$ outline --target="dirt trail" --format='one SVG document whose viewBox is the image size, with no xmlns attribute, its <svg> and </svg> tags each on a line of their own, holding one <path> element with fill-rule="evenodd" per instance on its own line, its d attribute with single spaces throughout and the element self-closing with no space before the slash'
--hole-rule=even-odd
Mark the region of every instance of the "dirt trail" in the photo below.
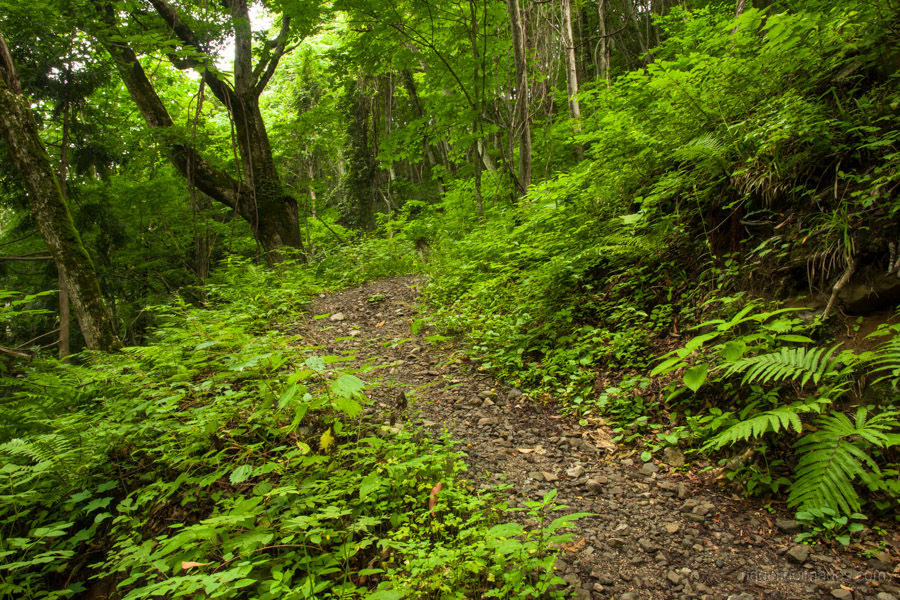
<svg viewBox="0 0 900 600">
<path fill-rule="evenodd" d="M 877 561 L 864 562 L 844 553 L 792 544 L 797 525 L 786 515 L 771 515 L 757 504 L 720 495 L 687 474 L 674 472 L 661 463 L 642 464 L 633 453 L 610 444 L 608 432 L 580 427 L 577 422 L 540 408 L 532 401 L 452 356 L 452 348 L 430 344 L 424 339 L 430 332 L 409 333 L 417 312 L 418 278 L 404 277 L 377 281 L 362 287 L 319 297 L 312 304 L 308 320 L 295 331 L 322 347 L 325 354 L 355 353 L 357 365 L 369 361 L 385 367 L 368 376 L 382 378 L 384 384 L 370 393 L 376 414 L 388 416 L 402 408 L 401 390 L 409 400 L 409 406 L 397 419 L 398 427 L 407 419 L 417 420 L 438 435 L 446 427 L 467 454 L 471 477 L 482 485 L 508 482 L 510 505 L 541 498 L 551 488 L 559 490 L 558 502 L 577 512 L 592 512 L 598 516 L 581 520 L 577 540 L 563 549 L 558 567 L 578 598 L 636 600 L 673 598 L 731 600 L 820 598 L 898 600 L 900 582 L 889 564 Z"/>
</svg>

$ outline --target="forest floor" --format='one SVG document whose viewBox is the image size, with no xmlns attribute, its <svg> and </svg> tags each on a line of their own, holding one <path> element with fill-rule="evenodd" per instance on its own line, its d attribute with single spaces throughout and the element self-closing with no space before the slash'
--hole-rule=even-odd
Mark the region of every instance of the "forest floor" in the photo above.
<svg viewBox="0 0 900 600">
<path fill-rule="evenodd" d="M 370 391 L 370 418 L 388 418 L 410 400 L 394 426 L 423 426 L 437 437 L 446 429 L 468 457 L 469 476 L 477 487 L 506 483 L 509 506 L 540 499 L 551 489 L 558 490 L 557 502 L 572 512 L 589 512 L 597 515 L 580 520 L 574 541 L 563 546 L 556 568 L 578 598 L 636 600 L 688 598 L 732 600 L 820 598 L 894 600 L 900 595 L 900 582 L 886 553 L 867 561 L 825 545 L 803 546 L 792 542 L 799 528 L 779 503 L 774 515 L 761 503 L 720 492 L 688 468 L 676 468 L 657 462 L 642 464 L 635 449 L 613 444 L 610 431 L 602 427 L 580 427 L 577 420 L 561 416 L 555 408 L 543 407 L 476 368 L 454 351 L 453 340 L 433 344 L 425 339 L 435 331 L 411 332 L 411 323 L 420 315 L 418 301 L 420 278 L 402 277 L 376 281 L 367 285 L 315 298 L 305 319 L 292 332 L 319 346 L 324 354 L 353 354 L 357 367 L 369 362 L 378 369 L 359 375 L 364 379 L 381 379 L 381 385 Z M 896 534 L 887 544 L 900 547 Z"/>
</svg>

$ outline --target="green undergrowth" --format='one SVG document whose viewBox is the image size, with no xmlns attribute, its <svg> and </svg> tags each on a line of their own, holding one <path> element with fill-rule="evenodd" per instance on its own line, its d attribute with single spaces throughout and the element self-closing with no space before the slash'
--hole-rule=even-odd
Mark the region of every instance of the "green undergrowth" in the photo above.
<svg viewBox="0 0 900 600">
<path fill-rule="evenodd" d="M 720 482 L 740 484 L 748 494 L 782 495 L 805 521 L 828 522 L 843 542 L 859 530 L 860 513 L 885 518 L 898 513 L 898 382 L 900 329 L 888 323 L 852 349 L 837 345 L 835 315 L 822 316 L 834 285 L 858 267 L 896 274 L 897 211 L 896 191 L 900 156 L 896 110 L 900 100 L 894 43 L 896 12 L 857 2 L 781 3 L 766 11 L 748 10 L 736 21 L 731 11 L 675 9 L 663 22 L 670 35 L 656 50 L 648 67 L 579 94 L 584 115 L 581 138 L 588 160 L 533 187 L 516 206 L 489 196 L 487 219 L 481 223 L 465 217 L 470 198 L 462 185 L 448 193 L 440 213 L 426 214 L 434 246 L 426 292 L 437 325 L 468 338 L 473 360 L 542 401 L 554 401 L 587 424 L 596 417 L 615 427 L 620 442 L 638 445 L 646 461 L 672 447 L 717 471 Z"/>
<path fill-rule="evenodd" d="M 148 597 L 185 598 L 546 598 L 563 596 L 552 568 L 556 544 L 570 538 L 563 532 L 579 515 L 554 518 L 554 494 L 528 506 L 530 526 L 510 522 L 495 489 L 476 489 L 465 478 L 463 461 L 449 439 L 430 439 L 414 427 L 386 429 L 360 418 L 368 387 L 347 364 L 349 356 L 323 356 L 291 331 L 309 297 L 321 289 L 324 265 L 267 270 L 238 262 L 219 272 L 205 289 L 206 305 L 200 308 L 179 302 L 153 308 L 160 326 L 146 346 L 129 348 L 116 355 L 80 355 L 68 365 L 47 359 L 15 364 L 1 381 L 3 393 L 0 437 L 0 597 L 7 598 Z M 374 254 L 372 244 L 361 249 L 376 265 L 328 283 L 334 287 L 356 277 L 402 273 L 395 253 Z"/>
<path fill-rule="evenodd" d="M 413 244 L 404 238 L 391 239 L 363 238 L 355 243 L 343 246 L 320 253 L 311 267 L 316 283 L 331 288 L 338 288 L 359 285 L 371 280 L 388 277 L 421 273 L 423 268 L 423 263 Z"/>
</svg>

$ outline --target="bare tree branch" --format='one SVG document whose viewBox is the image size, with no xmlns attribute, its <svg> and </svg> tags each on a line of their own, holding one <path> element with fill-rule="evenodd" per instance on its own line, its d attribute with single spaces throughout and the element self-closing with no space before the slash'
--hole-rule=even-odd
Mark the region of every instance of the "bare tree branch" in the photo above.
<svg viewBox="0 0 900 600">
<path fill-rule="evenodd" d="M 186 56 L 179 56 L 173 52 L 166 52 L 167 57 L 176 68 L 183 70 L 190 68 L 197 70 L 216 97 L 225 104 L 234 100 L 232 91 L 226 83 L 219 78 L 215 69 L 212 58 L 202 50 L 200 43 L 193 31 L 181 20 L 176 11 L 166 0 L 149 0 L 151 4 L 159 15 L 179 40 L 192 52 L 204 55 L 203 59 Z"/>
</svg>

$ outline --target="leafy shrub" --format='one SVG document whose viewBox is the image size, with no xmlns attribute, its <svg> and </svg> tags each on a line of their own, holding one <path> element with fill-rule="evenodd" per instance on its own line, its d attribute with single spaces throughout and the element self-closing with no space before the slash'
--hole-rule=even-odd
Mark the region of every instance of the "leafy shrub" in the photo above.
<svg viewBox="0 0 900 600">
<path fill-rule="evenodd" d="M 448 580 L 462 597 L 536 597 L 561 581 L 553 575 L 549 542 L 568 539 L 557 530 L 578 518 L 575 514 L 531 530 L 499 524 L 505 507 L 489 493 L 474 495 L 462 478 L 464 466 L 448 439 L 430 440 L 412 428 L 392 432 L 358 419 L 366 402 L 364 382 L 343 366 L 344 357 L 319 356 L 280 333 L 277 327 L 291 320 L 316 288 L 307 268 L 263 269 L 238 261 L 210 283 L 205 309 L 179 302 L 155 308 L 162 325 L 149 346 L 129 348 L 114 356 L 83 356 L 84 365 L 33 362 L 0 383 L 17 415 L 15 427 L 5 426 L 0 444 L 4 493 L 0 498 L 0 596 L 62 599 L 96 587 L 117 587 L 126 599 L 162 595 L 173 598 L 351 598 L 444 597 Z M 534 509 L 537 516 L 551 509 L 551 497 Z"/>
</svg>

